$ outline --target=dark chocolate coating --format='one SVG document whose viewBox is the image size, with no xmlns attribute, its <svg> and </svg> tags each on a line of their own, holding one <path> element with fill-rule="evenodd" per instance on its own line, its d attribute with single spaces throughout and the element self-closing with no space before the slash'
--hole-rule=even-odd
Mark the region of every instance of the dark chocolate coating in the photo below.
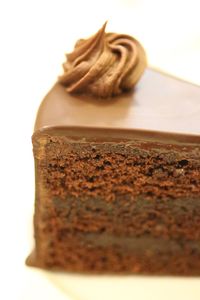
<svg viewBox="0 0 200 300">
<path fill-rule="evenodd" d="M 111 99 L 95 99 L 89 96 L 77 95 L 71 95 L 66 92 L 64 87 L 60 84 L 56 84 L 44 99 L 39 109 L 35 125 L 35 131 L 43 129 L 47 127 L 50 128 L 59 126 L 66 127 L 76 126 L 81 127 L 111 129 L 137 130 L 176 133 L 187 135 L 195 135 L 200 136 L 200 87 L 194 85 L 160 73 L 151 69 L 147 69 L 134 91 Z"/>
</svg>

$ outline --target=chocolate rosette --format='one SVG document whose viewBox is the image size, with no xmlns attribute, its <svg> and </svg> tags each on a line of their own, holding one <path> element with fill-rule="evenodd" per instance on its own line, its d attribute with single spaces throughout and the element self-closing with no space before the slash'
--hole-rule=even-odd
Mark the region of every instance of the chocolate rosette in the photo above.
<svg viewBox="0 0 200 300">
<path fill-rule="evenodd" d="M 66 55 L 67 60 L 63 65 L 64 73 L 59 77 L 59 81 L 66 87 L 67 92 L 72 93 L 77 93 L 90 94 L 94 96 L 105 98 L 121 94 L 123 92 L 131 89 L 137 83 L 144 71 L 147 64 L 145 52 L 141 44 L 134 38 L 128 35 L 111 33 L 105 33 L 106 22 L 101 29 L 93 36 L 86 40 L 79 40 L 76 44 L 73 52 Z"/>
</svg>

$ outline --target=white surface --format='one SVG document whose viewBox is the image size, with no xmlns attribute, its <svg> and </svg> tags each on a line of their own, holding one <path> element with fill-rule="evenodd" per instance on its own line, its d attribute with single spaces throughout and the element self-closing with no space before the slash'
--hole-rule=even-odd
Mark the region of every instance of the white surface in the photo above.
<svg viewBox="0 0 200 300">
<path fill-rule="evenodd" d="M 183 279 L 177 278 L 143 277 L 124 276 L 108 277 L 93 276 L 63 275 L 57 275 L 47 274 L 47 277 L 51 278 L 53 283 L 61 290 L 68 295 L 72 295 L 72 299 L 80 300 L 100 300 L 105 299 L 112 300 L 133 300 L 137 299 L 160 300 L 179 299 L 183 300 L 194 299 L 200 299 L 199 287 L 200 281 L 199 279 Z"/>
<path fill-rule="evenodd" d="M 31 228 L 34 198 L 34 173 L 31 140 L 32 129 L 37 108 L 43 96 L 52 85 L 61 69 L 60 65 L 64 59 L 64 53 L 71 50 L 76 39 L 82 37 L 87 37 L 99 29 L 105 20 L 109 19 L 107 30 L 131 34 L 137 37 L 144 45 L 147 51 L 150 64 L 181 77 L 200 84 L 200 32 L 199 1 L 175 1 L 146 0 L 124 1 L 116 0 L 86 1 L 52 0 L 46 1 L 15 0 L 0 1 L 0 60 L 1 142 L 0 154 L 1 178 L 1 208 L 0 212 L 1 244 L 0 252 L 1 256 L 1 298 L 22 300 L 29 299 L 75 299 L 81 300 L 132 299 L 136 300 L 151 299 L 155 300 L 176 299 L 185 299 L 200 300 L 200 279 L 127 277 L 103 278 L 53 274 L 49 272 L 31 269 L 24 266 L 24 261 L 32 246 L 32 239 Z"/>
</svg>

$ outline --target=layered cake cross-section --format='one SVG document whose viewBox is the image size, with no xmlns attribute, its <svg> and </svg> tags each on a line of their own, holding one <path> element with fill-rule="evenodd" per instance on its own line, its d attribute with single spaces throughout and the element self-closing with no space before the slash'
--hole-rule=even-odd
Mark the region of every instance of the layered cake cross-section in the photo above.
<svg viewBox="0 0 200 300">
<path fill-rule="evenodd" d="M 33 137 L 33 147 L 35 163 L 36 188 L 34 226 L 35 232 L 35 250 L 27 260 L 28 264 L 44 268 L 77 272 L 102 273 L 122 273 L 200 275 L 200 87 L 177 79 L 149 68 L 144 71 L 146 62 L 143 48 L 136 40 L 126 35 L 105 34 L 105 25 L 96 35 L 87 40 L 80 40 L 64 65 L 64 73 L 42 102 L 37 115 Z"/>
</svg>

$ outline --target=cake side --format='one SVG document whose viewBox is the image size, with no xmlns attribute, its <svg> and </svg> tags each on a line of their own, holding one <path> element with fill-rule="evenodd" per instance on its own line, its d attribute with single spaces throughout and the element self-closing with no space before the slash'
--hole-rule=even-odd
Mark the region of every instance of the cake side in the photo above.
<svg viewBox="0 0 200 300">
<path fill-rule="evenodd" d="M 64 269 L 68 271 L 91 272 L 132 272 L 162 274 L 199 274 L 200 267 L 198 263 L 200 256 L 199 242 L 200 238 L 200 143 L 172 142 L 160 142 L 143 138 L 114 138 L 109 142 L 109 133 L 99 130 L 100 134 L 91 135 L 82 130 L 65 131 L 56 129 L 56 131 L 48 130 L 36 133 L 33 138 L 34 152 L 36 167 L 36 201 L 35 222 L 36 244 L 35 259 L 31 263 L 47 268 Z"/>
</svg>

